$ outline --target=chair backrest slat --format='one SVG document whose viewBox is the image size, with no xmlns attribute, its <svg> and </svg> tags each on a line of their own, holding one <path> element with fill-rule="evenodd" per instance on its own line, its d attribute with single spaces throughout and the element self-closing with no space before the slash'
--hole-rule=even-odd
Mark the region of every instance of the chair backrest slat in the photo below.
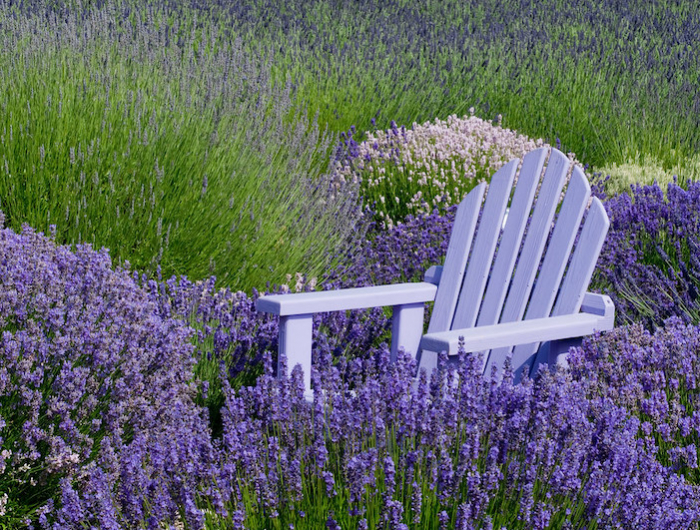
<svg viewBox="0 0 700 530">
<path fill-rule="evenodd" d="M 428 329 L 429 333 L 449 330 L 453 317 L 458 298 L 473 237 L 486 186 L 485 182 L 481 183 L 468 194 L 460 204 L 457 211 L 434 305 Z"/>
<path fill-rule="evenodd" d="M 477 316 L 483 297 L 485 288 L 499 236 L 503 218 L 510 196 L 512 186 L 519 161 L 515 159 L 503 166 L 493 175 L 483 209 L 481 218 L 474 242 L 474 246 L 469 260 L 451 327 L 451 329 L 459 329 L 470 328 L 475 325 Z"/>
<path fill-rule="evenodd" d="M 508 216 L 498 249 L 494 265 L 486 290 L 483 303 L 477 321 L 477 326 L 492 325 L 498 323 L 507 291 L 511 281 L 513 270 L 524 232 L 525 227 L 531 211 L 536 189 L 540 179 L 547 154 L 547 148 L 541 148 L 525 155 L 513 196 Z"/>
<path fill-rule="evenodd" d="M 580 237 L 573 254 L 551 315 L 555 316 L 576 313 L 580 311 L 582 301 L 588 286 L 610 225 L 610 222 L 604 207 L 598 198 L 594 198 L 588 211 Z"/>
<path fill-rule="evenodd" d="M 525 319 L 539 318 L 549 316 L 562 278 L 591 193 L 590 187 L 585 176 L 579 167 L 575 167 L 572 174 L 562 206 L 537 279 L 527 310 Z"/>
<path fill-rule="evenodd" d="M 553 149 L 548 160 L 547 167 L 530 222 L 523 247 L 517 262 L 513 280 L 507 296 L 503 312 L 499 323 L 521 321 L 530 295 L 552 221 L 564 185 L 570 162 L 564 154 Z"/>
<path fill-rule="evenodd" d="M 552 149 L 544 176 L 522 249 L 516 263 L 515 271 L 499 322 L 503 323 L 521 321 L 530 296 L 552 222 L 562 191 L 570 164 L 568 158 L 558 150 Z M 485 374 L 490 374 L 491 367 L 495 364 L 501 366 L 507 355 L 512 351 L 513 347 L 509 346 L 495 349 L 484 353 L 485 367 Z"/>
<path fill-rule="evenodd" d="M 585 176 L 579 167 L 574 167 L 570 181 L 555 226 L 551 239 L 547 246 L 545 256 L 526 310 L 525 320 L 545 317 L 549 316 L 562 280 L 563 275 L 591 193 L 590 187 Z M 516 371 L 522 364 L 528 363 L 539 347 L 539 343 L 517 345 L 513 351 L 513 367 Z"/>
</svg>

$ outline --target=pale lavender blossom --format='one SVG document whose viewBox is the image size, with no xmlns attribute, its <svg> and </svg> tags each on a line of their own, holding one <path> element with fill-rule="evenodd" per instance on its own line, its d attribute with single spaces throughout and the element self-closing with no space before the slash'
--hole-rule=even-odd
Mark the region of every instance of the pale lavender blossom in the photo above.
<svg viewBox="0 0 700 530">
<path fill-rule="evenodd" d="M 472 109 L 471 115 L 462 117 L 451 115 L 445 120 L 438 119 L 420 124 L 414 123 L 410 129 L 402 128 L 400 135 L 393 121 L 391 129 L 365 132 L 366 139 L 358 144 L 352 140 L 352 149 L 348 148 L 344 156 L 338 155 L 335 164 L 335 177 L 339 186 L 347 182 L 360 182 L 367 198 L 378 200 L 377 214 L 388 229 L 403 220 L 403 215 L 397 218 L 393 211 L 415 214 L 429 213 L 434 207 L 442 208 L 459 203 L 467 191 L 486 179 L 507 162 L 539 147 L 548 146 L 542 139 L 534 140 L 500 125 L 500 121 L 495 125 L 474 115 Z M 573 153 L 569 153 L 569 159 L 575 160 Z M 407 197 L 404 190 L 410 190 Z"/>
</svg>

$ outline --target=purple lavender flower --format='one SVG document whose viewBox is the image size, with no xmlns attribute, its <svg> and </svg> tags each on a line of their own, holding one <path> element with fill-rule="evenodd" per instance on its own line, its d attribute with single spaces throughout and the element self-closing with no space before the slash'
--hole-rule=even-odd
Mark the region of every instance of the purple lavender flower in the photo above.
<svg viewBox="0 0 700 530">
<path fill-rule="evenodd" d="M 658 185 L 648 186 L 633 185 L 630 192 L 607 198 L 604 203 L 611 221 L 611 226 L 592 280 L 592 287 L 601 289 L 612 297 L 616 307 L 616 320 L 621 324 L 640 322 L 649 330 L 662 325 L 663 321 L 672 316 L 678 316 L 686 322 L 700 323 L 699 291 L 700 263 L 697 258 L 700 247 L 700 225 L 697 221 L 697 212 L 700 207 L 700 183 L 690 182 L 685 190 L 673 183 L 669 183 L 666 196 Z"/>
<path fill-rule="evenodd" d="M 194 404 L 191 384 L 194 364 L 191 329 L 181 321 L 158 316 L 146 293 L 133 281 L 128 270 L 113 270 L 107 251 L 94 252 L 89 245 L 79 245 L 74 253 L 26 227 L 21 235 L 6 229 L 0 232 L 2 280 L 0 319 L 7 325 L 1 336 L 2 403 L 15 403 L 11 410 L 0 406 L 1 417 L 23 426 L 15 443 L 2 449 L 12 453 L 11 465 L 4 472 L 15 485 L 10 490 L 21 497 L 40 484 L 43 494 L 56 495 L 60 505 L 39 514 L 42 521 L 70 525 L 87 522 L 106 528 L 133 526 L 154 518 L 161 522 L 173 521 L 181 502 L 192 528 L 200 526 L 193 493 L 200 487 L 204 468 L 214 460 L 206 415 Z M 57 484 L 55 491 L 48 484 Z"/>
</svg>

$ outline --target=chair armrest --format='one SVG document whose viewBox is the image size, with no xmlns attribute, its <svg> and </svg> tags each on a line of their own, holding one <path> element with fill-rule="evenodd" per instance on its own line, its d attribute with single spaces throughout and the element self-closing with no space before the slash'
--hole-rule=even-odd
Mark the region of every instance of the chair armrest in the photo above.
<svg viewBox="0 0 700 530">
<path fill-rule="evenodd" d="M 434 352 L 446 351 L 450 355 L 457 355 L 459 338 L 464 337 L 464 352 L 471 352 L 496 349 L 496 348 L 586 336 L 591 334 L 596 330 L 600 331 L 612 329 L 614 321 L 608 316 L 603 316 L 584 312 L 576 314 L 542 318 L 435 333 L 424 335 L 420 343 L 421 349 Z"/>
<path fill-rule="evenodd" d="M 615 308 L 614 304 L 609 296 L 596 293 L 585 292 L 581 307 L 581 312 L 583 312 L 603 316 L 614 319 Z"/>
<path fill-rule="evenodd" d="M 425 273 L 424 277 L 424 281 L 438 286 L 442 275 L 443 266 L 431 266 Z"/>
<path fill-rule="evenodd" d="M 256 307 L 257 311 L 285 316 L 367 308 L 373 307 L 392 306 L 422 303 L 435 300 L 437 286 L 430 283 L 421 282 L 419 283 L 407 283 L 335 290 L 303 293 L 293 293 L 263 296 L 257 300 Z"/>
</svg>

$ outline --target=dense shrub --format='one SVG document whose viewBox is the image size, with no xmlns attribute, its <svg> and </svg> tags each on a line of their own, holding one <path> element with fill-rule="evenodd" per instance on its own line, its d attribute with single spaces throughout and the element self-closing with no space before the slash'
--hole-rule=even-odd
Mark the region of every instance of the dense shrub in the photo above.
<svg viewBox="0 0 700 530">
<path fill-rule="evenodd" d="M 117 0 L 113 4 L 129 7 L 136 18 L 143 14 L 157 19 L 165 11 L 162 27 L 170 27 L 170 42 L 189 37 L 190 30 L 206 34 L 209 19 L 221 36 L 241 36 L 245 50 L 264 50 L 269 57 L 277 83 L 284 85 L 289 76 L 298 89 L 296 106 L 309 108 L 311 117 L 318 111 L 320 124 L 340 133 L 354 124 L 360 131 L 369 130 L 372 116 L 387 128 L 391 119 L 407 124 L 467 113 L 472 106 L 479 116 L 493 118 L 500 113 L 507 119 L 507 126 L 550 143 L 559 135 L 564 145 L 593 165 L 625 162 L 631 152 L 653 155 L 667 165 L 696 153 L 700 144 L 700 99 L 696 87 L 699 65 L 693 46 L 700 17 L 692 2 L 621 2 L 609 0 L 581 5 L 550 0 L 535 3 L 519 0 L 425 0 L 419 3 L 396 0 L 327 1 L 249 0 L 241 2 L 186 2 L 170 0 L 149 1 L 147 14 L 142 0 Z M 92 0 L 24 0 L 17 11 L 35 11 L 40 4 L 50 4 L 62 15 L 90 4 L 103 4 Z"/>
<path fill-rule="evenodd" d="M 358 182 L 365 202 L 373 208 L 376 219 L 381 221 L 381 226 L 390 228 L 410 214 L 414 215 L 427 214 L 436 208 L 442 213 L 451 205 L 458 204 L 469 191 L 481 182 L 489 180 L 498 169 L 514 158 L 521 158 L 528 152 L 539 147 L 550 147 L 540 139 L 535 140 L 500 126 L 500 116 L 494 124 L 476 117 L 470 108 L 471 115 L 460 118 L 452 114 L 444 121 L 439 119 L 420 125 L 414 122 L 410 128 L 399 127 L 392 120 L 391 129 L 364 132 L 365 140 L 358 144 L 353 137 L 355 133 L 354 127 L 342 135 L 334 155 L 334 176 L 339 186 Z M 574 154 L 569 152 L 569 159 L 575 160 Z"/>
<path fill-rule="evenodd" d="M 171 521 L 180 508 L 174 504 L 196 479 L 184 467 L 183 452 L 190 452 L 198 463 L 207 455 L 196 453 L 210 440 L 205 414 L 192 403 L 198 385 L 193 381 L 192 330 L 180 320 L 158 317 L 145 292 L 136 285 L 126 269 L 113 270 L 107 250 L 93 251 L 89 245 L 79 245 L 74 252 L 26 226 L 20 236 L 7 228 L 0 231 L 0 490 L 6 495 L 3 522 L 17 521 L 55 496 L 61 486 L 63 494 L 57 521 L 74 521 L 82 516 L 71 507 L 71 487 L 80 488 L 91 504 L 100 508 L 102 515 L 94 520 L 104 528 L 114 527 L 103 522 L 110 518 L 109 498 L 124 498 L 119 514 L 127 526 L 148 516 Z M 129 463 L 134 454 L 146 451 L 149 455 L 149 467 L 132 467 Z"/>
<path fill-rule="evenodd" d="M 610 396 L 597 394 L 598 387 L 564 372 L 541 371 L 537 378 L 513 386 L 510 372 L 497 384 L 484 380 L 474 357 L 464 358 L 458 371 L 446 367 L 413 385 L 414 359 L 402 354 L 393 365 L 385 349 L 376 358 L 331 365 L 329 355 L 321 359 L 312 375 L 317 389 L 313 404 L 305 402 L 299 369 L 289 378 L 275 379 L 269 354 L 266 358 L 266 371 L 253 386 L 234 392 L 224 379 L 223 436 L 215 445 L 216 464 L 189 459 L 170 461 L 208 485 L 177 500 L 193 514 L 186 521 L 188 528 L 251 528 L 445 528 L 578 528 L 595 526 L 600 528 L 685 529 L 700 520 L 698 490 L 657 460 L 654 438 L 640 439 L 638 435 L 643 424 Z M 109 493 L 104 476 L 98 468 L 79 489 L 63 483 L 59 529 L 82 520 L 104 521 L 130 504 L 122 497 Z M 162 456 L 157 447 L 130 453 L 126 470 L 150 470 L 153 455 Z"/>
<path fill-rule="evenodd" d="M 639 322 L 651 331 L 668 317 L 677 316 L 687 322 L 700 323 L 700 302 L 698 298 L 700 283 L 700 182 L 690 182 L 686 190 L 673 183 L 668 185 L 666 197 L 658 184 L 647 186 L 633 185 L 630 192 L 607 198 L 604 203 L 610 219 L 611 225 L 592 280 L 592 288 L 600 289 L 610 295 L 616 306 L 616 322 L 620 324 Z"/>
<path fill-rule="evenodd" d="M 684 159 L 670 167 L 665 167 L 658 159 L 648 155 L 643 157 L 637 152 L 623 163 L 619 164 L 611 164 L 596 168 L 596 172 L 610 177 L 607 182 L 606 191 L 609 196 L 630 191 L 630 187 L 635 184 L 642 185 L 652 185 L 655 181 L 664 189 L 677 178 L 677 184 L 685 188 L 689 182 L 700 180 L 700 156 L 691 156 Z M 675 154 L 674 150 L 670 149 L 671 154 Z"/>
<path fill-rule="evenodd" d="M 671 317 L 652 334 L 638 323 L 616 328 L 603 336 L 597 335 L 584 341 L 583 348 L 572 351 L 568 359 L 574 379 L 586 380 L 592 393 L 606 397 L 618 406 L 622 406 L 640 419 L 639 436 L 658 447 L 657 458 L 696 485 L 700 485 L 700 473 L 698 469 L 698 450 L 700 446 L 700 411 L 698 407 L 700 392 L 698 381 L 700 370 L 700 327 L 686 324 L 678 317 Z"/>
</svg>

